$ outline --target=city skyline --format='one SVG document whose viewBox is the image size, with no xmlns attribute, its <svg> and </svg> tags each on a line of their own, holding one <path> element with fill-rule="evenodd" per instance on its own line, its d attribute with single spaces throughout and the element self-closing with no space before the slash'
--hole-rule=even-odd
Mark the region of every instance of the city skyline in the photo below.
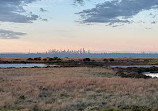
<svg viewBox="0 0 158 111">
<path fill-rule="evenodd" d="M 91 50 L 83 48 L 79 48 L 81 49 L 72 50 L 74 49 L 52 49 L 46 50 L 42 52 L 38 51 L 36 52 L 32 52 L 31 50 L 23 52 L 0 52 L 0 54 L 101 54 L 116 53 L 120 53 L 124 54 L 128 53 L 131 54 L 129 53 L 134 54 L 158 54 L 158 51 L 106 51 L 108 50 L 101 51 Z"/>
</svg>

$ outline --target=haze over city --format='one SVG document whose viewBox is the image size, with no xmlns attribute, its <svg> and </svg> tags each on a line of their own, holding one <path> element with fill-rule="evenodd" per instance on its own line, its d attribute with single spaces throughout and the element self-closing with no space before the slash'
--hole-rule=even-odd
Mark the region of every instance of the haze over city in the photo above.
<svg viewBox="0 0 158 111">
<path fill-rule="evenodd" d="M 0 0 L 0 52 L 44 52 L 51 49 L 66 50 L 68 49 L 73 50 L 77 50 L 84 47 L 86 49 L 93 51 L 105 52 L 106 51 L 134 51 L 138 52 L 145 51 L 150 51 L 157 52 L 158 50 L 157 38 L 158 34 L 157 32 L 158 26 L 157 21 L 158 23 L 158 0 L 98 0 L 84 0 L 86 1 L 78 0 L 15 0 Z"/>
</svg>

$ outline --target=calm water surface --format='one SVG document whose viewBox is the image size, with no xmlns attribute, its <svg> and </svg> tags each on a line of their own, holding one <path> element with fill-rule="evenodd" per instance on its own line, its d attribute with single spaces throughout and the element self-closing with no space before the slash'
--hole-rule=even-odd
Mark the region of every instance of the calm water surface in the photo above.
<svg viewBox="0 0 158 111">
<path fill-rule="evenodd" d="M 82 54 L 58 54 L 59 53 L 53 54 L 37 53 L 0 53 L 0 58 L 6 58 L 10 57 L 8 58 L 12 57 L 10 58 L 17 57 L 43 57 L 41 58 L 50 57 L 54 57 L 56 56 L 61 58 L 65 57 L 76 58 L 158 58 L 158 54 L 144 54 L 128 53 L 98 53 Z"/>
<path fill-rule="evenodd" d="M 45 67 L 49 66 L 54 67 L 58 65 L 54 65 L 40 64 L 30 64 L 26 63 L 28 64 L 0 64 L 0 68 L 18 68 L 27 67 L 25 68 L 30 67 Z"/>
</svg>

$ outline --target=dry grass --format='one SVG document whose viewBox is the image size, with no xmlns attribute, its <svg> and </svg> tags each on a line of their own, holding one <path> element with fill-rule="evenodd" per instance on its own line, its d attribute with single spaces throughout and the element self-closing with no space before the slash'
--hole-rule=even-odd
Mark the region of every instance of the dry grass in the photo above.
<svg viewBox="0 0 158 111">
<path fill-rule="evenodd" d="M 100 68 L 91 68 L 81 67 L 79 68 L 34 68 L 4 69 L 0 69 L 0 108 L 15 109 L 21 108 L 28 109 L 40 108 L 41 109 L 53 109 L 59 111 L 68 111 L 83 110 L 89 107 L 95 106 L 104 107 L 110 106 L 129 105 L 134 105 L 154 107 L 158 105 L 158 79 L 135 79 L 115 77 L 113 75 L 114 71 L 110 69 Z"/>
</svg>

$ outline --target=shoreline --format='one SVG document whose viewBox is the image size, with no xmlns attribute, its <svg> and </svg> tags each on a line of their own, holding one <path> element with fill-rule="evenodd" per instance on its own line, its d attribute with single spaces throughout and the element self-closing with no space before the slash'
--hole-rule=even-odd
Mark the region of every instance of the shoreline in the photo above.
<svg viewBox="0 0 158 111">
<path fill-rule="evenodd" d="M 44 58 L 38 57 L 36 58 L 0 58 L 0 64 L 17 63 L 40 63 L 51 64 L 55 63 L 59 64 L 66 63 L 78 63 L 76 64 L 82 63 L 80 64 L 84 63 L 88 63 L 92 65 L 95 64 L 107 66 L 105 65 L 158 65 L 158 58 L 61 58 L 55 57 L 49 58 L 51 57 Z"/>
</svg>

